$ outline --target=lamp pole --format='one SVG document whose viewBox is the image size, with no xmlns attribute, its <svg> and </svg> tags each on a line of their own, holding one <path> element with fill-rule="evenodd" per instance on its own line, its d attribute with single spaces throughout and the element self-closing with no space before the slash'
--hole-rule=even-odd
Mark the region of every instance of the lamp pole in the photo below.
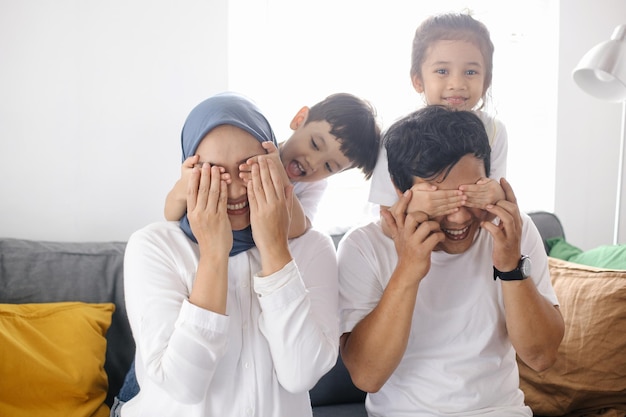
<svg viewBox="0 0 626 417">
<path fill-rule="evenodd" d="M 616 201 L 615 214 L 614 229 L 613 244 L 617 245 L 619 241 L 620 221 L 621 201 L 623 177 L 624 154 L 626 137 L 626 99 L 622 103 L 623 109 L 622 113 L 621 134 L 619 155 L 618 170 L 617 186 Z"/>
<path fill-rule="evenodd" d="M 618 159 L 618 173 L 614 225 L 613 244 L 619 244 L 620 221 L 624 168 L 626 133 L 626 23 L 616 27 L 609 41 L 603 42 L 595 46 L 584 55 L 573 72 L 574 81 L 587 93 L 599 99 L 615 102 L 622 102 L 623 107 L 622 114 L 620 145 Z"/>
</svg>

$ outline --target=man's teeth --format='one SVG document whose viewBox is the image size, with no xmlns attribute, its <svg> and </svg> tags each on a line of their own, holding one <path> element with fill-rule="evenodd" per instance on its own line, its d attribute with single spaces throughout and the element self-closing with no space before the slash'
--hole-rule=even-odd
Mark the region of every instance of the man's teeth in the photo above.
<svg viewBox="0 0 626 417">
<path fill-rule="evenodd" d="M 467 231 L 468 227 L 466 227 L 462 229 L 445 229 L 445 231 L 446 233 L 454 236 L 458 236 L 461 235 Z"/>
<path fill-rule="evenodd" d="M 227 209 L 230 210 L 238 210 L 243 208 L 247 206 L 249 202 L 245 201 L 244 202 L 236 204 L 227 204 Z"/>
</svg>

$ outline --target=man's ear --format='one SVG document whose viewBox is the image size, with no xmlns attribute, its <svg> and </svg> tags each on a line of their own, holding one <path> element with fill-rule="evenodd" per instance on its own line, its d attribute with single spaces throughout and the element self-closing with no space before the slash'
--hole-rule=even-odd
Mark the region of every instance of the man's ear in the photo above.
<svg viewBox="0 0 626 417">
<path fill-rule="evenodd" d="M 305 123 L 308 117 L 309 112 L 310 108 L 307 106 L 303 106 L 297 113 L 292 120 L 290 124 L 290 127 L 292 130 L 296 130 Z"/>
<path fill-rule="evenodd" d="M 418 75 L 413 75 L 411 78 L 413 86 L 416 91 L 416 92 L 420 93 L 420 94 L 424 92 L 424 88 L 423 83 L 420 76 Z"/>
</svg>

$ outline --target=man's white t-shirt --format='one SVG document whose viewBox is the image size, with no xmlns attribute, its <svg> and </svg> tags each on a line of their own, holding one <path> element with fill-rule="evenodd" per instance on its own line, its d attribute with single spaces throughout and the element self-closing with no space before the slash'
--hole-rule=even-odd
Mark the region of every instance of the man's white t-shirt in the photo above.
<svg viewBox="0 0 626 417">
<path fill-rule="evenodd" d="M 404 356 L 392 375 L 378 393 L 368 394 L 366 404 L 369 416 L 419 417 L 426 416 L 459 416 L 530 417 L 533 413 L 524 404 L 524 396 L 519 387 L 519 378 L 515 352 L 507 333 L 500 280 L 493 280 L 492 237 L 482 228 L 469 250 L 461 254 L 448 254 L 444 252 L 433 252 L 430 270 L 419 285 L 409 341 Z M 393 241 L 384 235 L 378 221 L 349 231 L 338 247 L 340 290 L 340 333 L 349 333 L 379 302 L 397 263 L 397 255 Z M 547 259 L 540 235 L 529 216 L 522 214 L 524 224 L 521 251 L 532 258 L 532 279 L 540 293 L 554 305 L 559 304 L 550 281 Z"/>
</svg>

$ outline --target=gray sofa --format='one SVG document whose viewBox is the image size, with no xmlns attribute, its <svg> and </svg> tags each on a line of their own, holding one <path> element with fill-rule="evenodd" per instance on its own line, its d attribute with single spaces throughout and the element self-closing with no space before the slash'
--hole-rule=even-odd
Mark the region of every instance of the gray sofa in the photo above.
<svg viewBox="0 0 626 417">
<path fill-rule="evenodd" d="M 105 367 L 109 382 L 109 388 L 106 404 L 111 405 L 114 396 L 119 390 L 133 357 L 135 347 L 126 315 L 123 287 L 123 258 L 125 242 L 87 243 L 55 242 L 34 241 L 8 238 L 1 238 L 0 243 L 0 303 L 33 303 L 66 301 L 103 302 L 112 302 L 117 306 L 107 335 L 107 347 Z M 340 357 L 335 367 L 319 381 L 310 393 L 315 416 L 351 417 L 366 416 L 364 405 L 365 394 L 353 385 Z M 563 235 L 561 224 L 554 214 L 543 212 L 531 213 L 544 239 Z M 342 236 L 334 236 L 336 243 Z"/>
</svg>

